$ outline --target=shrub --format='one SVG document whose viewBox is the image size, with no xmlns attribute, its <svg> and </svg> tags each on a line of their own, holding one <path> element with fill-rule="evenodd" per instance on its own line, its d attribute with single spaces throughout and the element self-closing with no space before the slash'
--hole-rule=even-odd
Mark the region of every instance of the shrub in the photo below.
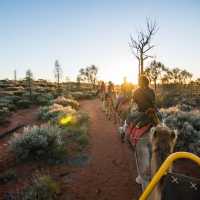
<svg viewBox="0 0 200 200">
<path fill-rule="evenodd" d="M 22 100 L 19 100 L 16 104 L 18 108 L 29 108 L 31 106 L 32 102 L 30 100 L 24 99 L 20 99 Z"/>
<path fill-rule="evenodd" d="M 1 103 L 15 103 L 21 99 L 20 97 L 13 95 L 11 96 L 9 96 L 1 97 L 0 100 Z"/>
<path fill-rule="evenodd" d="M 77 112 L 69 114 L 69 112 L 66 112 L 66 114 L 64 113 L 59 115 L 59 123 L 61 127 L 73 127 L 79 129 L 81 129 L 82 126 L 88 126 L 89 122 L 89 117 L 87 113 L 83 112 Z M 63 123 L 62 121 L 63 118 Z"/>
<path fill-rule="evenodd" d="M 96 97 L 96 91 L 74 91 L 76 92 L 71 92 L 71 94 L 74 98 L 78 100 L 83 99 L 91 99 L 95 97 Z"/>
<path fill-rule="evenodd" d="M 72 109 L 70 106 L 64 107 L 62 105 L 56 104 L 54 103 L 53 105 L 49 106 L 45 106 L 40 108 L 39 113 L 39 118 L 45 121 L 51 120 L 51 122 L 57 123 L 61 117 L 65 116 L 66 115 L 72 115 L 76 113 L 76 110 Z"/>
<path fill-rule="evenodd" d="M 191 112 L 182 111 L 177 107 L 171 107 L 173 108 L 165 109 L 161 109 L 165 122 L 168 126 L 179 131 L 178 139 L 176 147 L 177 152 L 178 151 L 187 151 L 200 155 L 200 111 L 196 110 L 190 111 Z"/>
<path fill-rule="evenodd" d="M 53 105 L 49 107 L 49 112 L 58 112 L 66 114 L 71 114 L 76 112 L 76 110 L 75 110 L 70 106 L 65 106 L 65 107 L 61 105 L 57 104 L 54 103 Z"/>
<path fill-rule="evenodd" d="M 198 107 L 199 105 L 199 97 L 197 96 L 192 96 L 186 92 L 176 88 L 172 90 L 167 90 L 159 91 L 159 92 L 156 97 L 156 102 L 159 107 L 165 107 L 165 108 L 177 105 L 178 104 L 190 106 L 194 107 Z"/>
<path fill-rule="evenodd" d="M 11 149 L 15 154 L 18 161 L 29 160 L 39 160 L 41 159 L 50 161 L 55 160 L 61 160 L 66 155 L 66 151 L 64 145 L 63 137 L 62 135 L 62 131 L 59 127 L 55 126 L 45 126 L 37 127 L 39 126 L 34 126 L 32 127 L 28 127 L 24 128 L 22 137 L 16 138 L 12 141 L 11 145 Z"/>
<path fill-rule="evenodd" d="M 38 105 L 51 105 L 53 100 L 53 96 L 50 94 L 39 94 L 35 99 L 35 103 Z"/>
<path fill-rule="evenodd" d="M 77 118 L 76 123 L 74 123 L 67 125 L 63 125 L 62 127 L 64 128 L 64 132 L 69 133 L 67 134 L 68 136 L 70 135 L 72 139 L 82 147 L 84 147 L 89 143 L 89 139 L 87 133 L 88 133 L 89 121 L 89 117 L 87 113 L 82 112 L 78 112 L 75 116 Z"/>
<path fill-rule="evenodd" d="M 73 99 L 73 96 L 71 95 L 71 91 L 70 93 L 67 89 L 67 91 L 64 91 L 64 97 L 68 99 Z"/>
<path fill-rule="evenodd" d="M 12 180 L 16 179 L 16 171 L 13 169 L 9 169 L 4 172 L 0 174 L 0 183 L 4 184 Z"/>
<path fill-rule="evenodd" d="M 0 108 L 5 107 L 6 107 L 11 111 L 17 110 L 16 109 L 16 105 L 19 100 L 21 100 L 21 98 L 17 96 L 13 95 L 11 96 L 5 96 L 0 98 Z"/>
<path fill-rule="evenodd" d="M 193 107 L 191 105 L 185 104 L 179 104 L 177 105 L 178 109 L 181 109 L 179 110 L 184 111 L 188 112 L 193 110 Z"/>
<path fill-rule="evenodd" d="M 74 98 L 78 100 L 80 99 L 84 99 L 82 98 L 83 96 L 83 92 L 75 91 L 77 92 L 71 92 L 71 94 L 73 97 Z"/>
<path fill-rule="evenodd" d="M 53 180 L 50 176 L 44 175 L 42 176 L 38 176 L 34 177 L 33 182 L 33 183 L 22 191 L 20 197 L 21 200 L 53 200 L 57 199 L 57 194 L 60 193 L 60 187 L 58 183 Z"/>
<path fill-rule="evenodd" d="M 81 111 L 76 113 L 78 114 L 76 115 L 77 117 L 77 123 L 80 124 L 87 124 L 88 126 L 89 121 L 89 117 L 88 113 Z"/>
<path fill-rule="evenodd" d="M 8 91 L 13 91 L 24 90 L 24 87 L 20 86 L 16 87 L 12 86 L 10 86 L 5 89 Z"/>
<path fill-rule="evenodd" d="M 85 134 L 81 134 L 83 135 L 79 135 L 76 139 L 76 140 L 79 144 L 80 145 L 82 146 L 80 147 L 84 147 L 87 146 L 89 143 L 88 136 Z"/>
<path fill-rule="evenodd" d="M 4 103 L 0 103 L 0 109 L 7 108 L 9 112 L 10 111 L 15 111 L 17 109 L 15 105 L 11 103 L 8 104 Z"/>
<path fill-rule="evenodd" d="M 4 123 L 8 122 L 8 119 L 7 119 L 10 114 L 9 109 L 7 107 L 3 107 L 1 108 L 0 109 L 0 124 L 4 124 Z"/>
<path fill-rule="evenodd" d="M 74 109 L 78 109 L 79 107 L 79 103 L 76 101 L 72 99 L 66 99 L 65 97 L 61 96 L 62 97 L 58 97 L 58 98 L 54 100 L 54 103 L 61 105 L 65 107 L 66 106 L 70 106 Z"/>
<path fill-rule="evenodd" d="M 59 114 L 59 112 L 49 112 L 50 109 L 49 106 L 42 106 L 44 107 L 40 107 L 38 115 L 40 117 L 38 118 L 44 121 L 53 120 L 57 119 L 57 118 Z"/>
<path fill-rule="evenodd" d="M 24 92 L 24 90 L 16 90 L 18 91 L 13 91 L 13 94 L 19 96 L 23 96 Z"/>
</svg>

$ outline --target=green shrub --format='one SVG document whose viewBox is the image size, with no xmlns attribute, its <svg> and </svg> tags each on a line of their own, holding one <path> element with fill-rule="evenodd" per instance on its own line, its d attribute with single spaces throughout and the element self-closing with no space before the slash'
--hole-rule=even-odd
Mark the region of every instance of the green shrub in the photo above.
<svg viewBox="0 0 200 200">
<path fill-rule="evenodd" d="M 77 112 L 69 106 L 65 107 L 61 106 L 63 105 L 56 104 L 54 104 L 50 106 L 45 106 L 40 108 L 39 113 L 39 118 L 45 121 L 51 120 L 50 121 L 53 123 L 58 123 L 59 119 L 65 115 L 69 115 L 69 114 L 71 115 Z"/>
<path fill-rule="evenodd" d="M 59 114 L 59 112 L 49 112 L 50 110 L 49 106 L 42 106 L 44 107 L 40 107 L 38 115 L 40 117 L 38 118 L 44 121 L 53 120 L 57 119 L 57 118 Z"/>
<path fill-rule="evenodd" d="M 64 92 L 64 97 L 67 99 L 73 99 L 73 97 L 69 91 L 65 91 L 67 92 Z"/>
<path fill-rule="evenodd" d="M 80 126 L 76 125 L 70 125 L 72 126 L 62 127 L 64 128 L 64 132 L 65 132 L 69 133 L 75 137 L 78 137 L 76 136 L 87 134 L 88 130 L 88 126 L 86 125 L 78 125 Z"/>
<path fill-rule="evenodd" d="M 5 96 L 0 98 L 0 108 L 5 107 L 6 107 L 10 110 L 8 111 L 15 111 L 16 109 L 16 104 L 20 99 L 20 97 L 14 95 L 12 96 Z"/>
<path fill-rule="evenodd" d="M 177 129 L 179 133 L 177 142 L 176 147 L 176 151 L 187 151 L 200 155 L 200 113 L 198 110 L 194 110 L 189 112 L 183 111 L 182 112 L 178 106 L 177 107 L 173 107 L 166 109 L 161 109 L 165 123 L 171 128 L 173 129 Z"/>
<path fill-rule="evenodd" d="M 4 124 L 4 123 L 8 122 L 8 119 L 7 119 L 10 114 L 9 109 L 7 107 L 3 107 L 1 108 L 0 109 L 0 124 Z"/>
<path fill-rule="evenodd" d="M 76 100 L 70 99 L 66 99 L 65 97 L 61 96 L 58 97 L 58 98 L 54 100 L 54 103 L 64 106 L 64 107 L 69 106 L 70 106 L 74 109 L 78 109 L 79 108 L 79 104 Z"/>
<path fill-rule="evenodd" d="M 50 94 L 40 94 L 35 98 L 34 102 L 38 105 L 44 105 L 42 106 L 47 105 L 51 105 L 53 100 L 53 96 Z"/>
<path fill-rule="evenodd" d="M 11 96 L 5 96 L 0 98 L 0 103 L 4 103 L 8 104 L 11 103 L 15 103 L 21 99 L 20 97 L 13 95 Z"/>
<path fill-rule="evenodd" d="M 76 115 L 77 119 L 77 124 L 81 124 L 80 125 L 84 124 L 88 125 L 89 123 L 89 117 L 88 113 L 81 111 L 79 111 L 79 113 L 78 111 Z"/>
<path fill-rule="evenodd" d="M 87 99 L 92 99 L 96 97 L 96 91 L 74 91 L 76 92 L 71 92 L 71 94 L 76 100 Z"/>
<path fill-rule="evenodd" d="M 24 87 L 20 86 L 16 87 L 14 86 L 10 86 L 12 87 L 7 87 L 6 90 L 9 91 L 13 91 L 24 90 Z"/>
<path fill-rule="evenodd" d="M 29 108 L 31 106 L 32 102 L 30 100 L 24 99 L 20 99 L 22 100 L 19 100 L 16 104 L 18 108 Z"/>
<path fill-rule="evenodd" d="M 60 187 L 58 183 L 53 180 L 50 176 L 44 175 L 43 176 L 35 177 L 34 178 L 33 183 L 22 191 L 20 197 L 21 200 L 53 200 L 57 199 L 57 194 L 61 193 L 60 192 Z"/>
<path fill-rule="evenodd" d="M 14 104 L 10 103 L 8 104 L 4 103 L 0 103 L 0 109 L 5 108 L 7 108 L 9 112 L 10 111 L 15 111 L 17 108 Z"/>
<path fill-rule="evenodd" d="M 24 92 L 24 90 L 16 90 L 18 91 L 13 91 L 13 94 L 17 96 L 23 96 Z"/>
<path fill-rule="evenodd" d="M 63 138 L 62 131 L 59 127 L 55 126 L 45 126 L 37 127 L 39 126 L 35 126 L 31 127 L 28 127 L 24 128 L 23 132 L 22 137 L 16 138 L 12 141 L 11 145 L 11 149 L 15 154 L 18 161 L 29 160 L 39 160 L 41 159 L 51 161 L 62 160 L 66 154 L 65 144 L 64 143 Z"/>
<path fill-rule="evenodd" d="M 79 120 L 76 121 L 76 123 L 66 126 L 63 126 L 65 134 L 66 132 L 67 134 L 67 136 L 71 135 L 71 139 L 77 143 L 82 147 L 80 148 L 87 146 L 89 142 L 88 134 L 89 122 L 89 118 L 87 114 L 82 112 L 77 114 L 78 116 L 79 114 Z"/>
<path fill-rule="evenodd" d="M 76 140 L 79 144 L 80 145 L 82 146 L 80 147 L 84 147 L 88 145 L 89 144 L 89 140 L 87 135 L 85 134 L 81 134 L 83 135 L 79 135 L 76 139 Z"/>
<path fill-rule="evenodd" d="M 4 172 L 0 174 L 0 183 L 3 183 L 4 184 L 12 180 L 16 179 L 16 171 L 13 169 L 9 169 Z"/>
</svg>

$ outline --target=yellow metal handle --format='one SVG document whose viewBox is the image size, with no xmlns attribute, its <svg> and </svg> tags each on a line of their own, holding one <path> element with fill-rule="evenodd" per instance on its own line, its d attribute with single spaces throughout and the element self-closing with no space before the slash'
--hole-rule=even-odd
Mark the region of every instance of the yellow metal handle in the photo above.
<svg viewBox="0 0 200 200">
<path fill-rule="evenodd" d="M 164 162 L 156 173 L 153 177 L 152 179 L 140 197 L 139 200 L 146 200 L 154 188 L 160 180 L 165 173 L 169 170 L 170 166 L 172 165 L 175 160 L 183 158 L 189 159 L 195 162 L 199 165 L 200 165 L 200 158 L 197 156 L 191 153 L 187 152 L 177 152 L 168 156 L 168 157 Z"/>
</svg>

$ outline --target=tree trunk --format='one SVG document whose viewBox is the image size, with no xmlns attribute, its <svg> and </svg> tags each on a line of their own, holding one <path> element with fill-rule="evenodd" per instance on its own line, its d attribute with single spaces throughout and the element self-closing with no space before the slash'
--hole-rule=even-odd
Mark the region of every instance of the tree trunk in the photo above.
<svg viewBox="0 0 200 200">
<path fill-rule="evenodd" d="M 59 89 L 59 74 L 58 74 L 57 86 Z"/>
<path fill-rule="evenodd" d="M 139 85 L 140 74 L 141 76 L 140 64 L 140 60 L 138 58 L 138 83 Z"/>
<path fill-rule="evenodd" d="M 144 64 L 143 55 L 141 52 L 140 59 L 140 75 L 143 75 L 144 71 L 144 67 L 143 64 L 144 66 L 143 62 Z"/>
<path fill-rule="evenodd" d="M 154 88 L 156 92 L 157 87 L 156 80 L 154 80 Z"/>
<path fill-rule="evenodd" d="M 32 98 L 32 90 L 31 85 L 31 81 L 30 78 L 28 82 L 29 88 L 30 101 Z"/>
</svg>

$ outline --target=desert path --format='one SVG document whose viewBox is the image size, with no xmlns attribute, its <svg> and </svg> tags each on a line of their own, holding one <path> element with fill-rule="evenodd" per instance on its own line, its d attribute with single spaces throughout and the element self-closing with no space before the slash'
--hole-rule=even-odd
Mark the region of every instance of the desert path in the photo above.
<svg viewBox="0 0 200 200">
<path fill-rule="evenodd" d="M 119 137 L 117 134 L 117 128 L 112 121 L 107 120 L 104 113 L 101 108 L 101 101 L 94 99 L 96 100 L 87 100 L 81 101 L 81 109 L 89 113 L 90 119 L 90 124 L 89 133 L 90 137 L 89 156 L 89 162 L 83 167 L 77 170 L 73 175 L 67 189 L 70 196 L 70 200 L 137 200 L 140 192 L 140 187 L 135 183 L 135 179 L 137 175 L 135 163 L 133 153 L 130 149 L 127 144 L 121 142 Z"/>
</svg>

